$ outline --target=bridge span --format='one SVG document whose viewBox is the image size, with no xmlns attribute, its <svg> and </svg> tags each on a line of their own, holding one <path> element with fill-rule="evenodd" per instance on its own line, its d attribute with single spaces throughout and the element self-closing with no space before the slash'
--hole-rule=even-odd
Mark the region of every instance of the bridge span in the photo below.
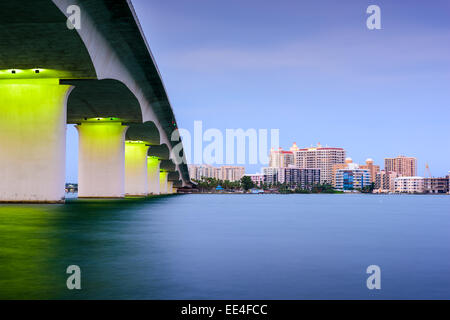
<svg viewBox="0 0 450 320">
<path fill-rule="evenodd" d="M 63 202 L 65 198 L 65 170 L 66 124 L 76 124 L 79 136 L 79 197 L 107 198 L 172 193 L 178 188 L 192 186 L 186 164 L 175 160 L 172 150 L 180 141 L 172 141 L 171 136 L 177 129 L 177 123 L 159 71 L 130 1 L 121 0 L 1 0 L 0 5 L 0 202 Z M 75 9 L 79 8 L 79 25 L 67 23 Z M 184 158 L 182 149 L 177 156 Z"/>
</svg>

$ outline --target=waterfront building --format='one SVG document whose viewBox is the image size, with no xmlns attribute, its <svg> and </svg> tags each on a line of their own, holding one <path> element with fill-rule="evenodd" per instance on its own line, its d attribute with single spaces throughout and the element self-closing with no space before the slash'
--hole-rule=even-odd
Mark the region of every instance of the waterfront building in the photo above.
<svg viewBox="0 0 450 320">
<path fill-rule="evenodd" d="M 444 194 L 449 192 L 449 177 L 447 176 L 448 177 L 430 178 L 424 178 L 424 191 L 425 193 L 438 194 Z"/>
<path fill-rule="evenodd" d="M 264 177 L 264 183 L 269 184 L 273 184 L 278 183 L 278 179 L 279 173 L 280 168 L 270 167 L 266 167 L 261 169 Z"/>
<path fill-rule="evenodd" d="M 244 176 L 248 176 L 250 177 L 252 181 L 255 185 L 260 187 L 264 182 L 264 174 L 258 173 L 254 174 L 247 174 Z"/>
<path fill-rule="evenodd" d="M 356 163 L 354 168 L 344 169 L 338 169 L 336 172 L 336 184 L 335 188 L 338 190 L 347 191 L 358 190 L 371 185 L 370 173 L 367 169 L 363 169 L 357 168 Z"/>
<path fill-rule="evenodd" d="M 214 178 L 218 179 L 219 177 L 219 168 L 209 165 L 203 164 L 205 165 L 188 165 L 189 174 L 191 178 L 192 179 L 196 180 L 200 180 L 203 178 Z"/>
<path fill-rule="evenodd" d="M 424 179 L 423 177 L 413 176 L 404 177 L 406 176 L 401 176 L 395 179 L 395 192 L 400 193 L 423 193 L 424 191 Z"/>
<path fill-rule="evenodd" d="M 277 149 L 272 148 L 270 153 L 269 160 L 269 167 L 280 168 L 288 167 L 290 165 L 294 164 L 294 156 L 292 151 L 284 151 L 281 147 Z"/>
<path fill-rule="evenodd" d="M 245 172 L 245 168 L 241 166 L 221 166 L 219 169 L 219 179 L 224 180 L 233 181 L 237 181 L 241 179 L 244 176 Z"/>
<path fill-rule="evenodd" d="M 401 176 L 409 177 L 413 177 L 417 175 L 417 159 L 413 157 L 399 156 L 395 158 L 385 158 L 385 171 L 392 171 L 396 172 Z"/>
<path fill-rule="evenodd" d="M 216 167 L 209 165 L 204 164 L 202 165 L 190 165 L 188 166 L 191 179 L 200 180 L 203 178 L 213 178 L 221 180 L 238 181 L 244 176 L 245 172 L 245 168 L 241 166 L 226 166 Z"/>
<path fill-rule="evenodd" d="M 369 172 L 371 176 L 371 182 L 374 183 L 376 182 L 376 177 L 377 175 L 380 171 L 380 166 L 378 165 L 374 165 L 374 161 L 370 158 L 368 158 L 365 165 L 359 165 L 360 169 L 367 169 Z"/>
<path fill-rule="evenodd" d="M 280 168 L 278 171 L 278 182 L 286 184 L 294 188 L 298 186 L 302 189 L 312 189 L 313 186 L 320 183 L 320 169 L 303 169 L 292 167 L 287 168 Z"/>
<path fill-rule="evenodd" d="M 333 165 L 332 172 L 332 183 L 331 183 L 333 187 L 336 187 L 336 174 L 337 170 L 342 169 L 347 169 L 351 167 L 349 166 L 353 166 L 353 162 L 352 158 L 348 157 L 346 158 L 345 159 L 345 163 L 340 163 Z"/>
<path fill-rule="evenodd" d="M 346 152 L 343 148 L 324 147 L 319 144 L 315 147 L 305 148 L 294 151 L 294 163 L 297 168 L 308 169 L 320 169 L 321 175 L 321 184 L 326 182 L 331 184 L 333 180 L 333 166 L 336 164 L 345 164 L 345 158 Z"/>
<path fill-rule="evenodd" d="M 384 193 L 395 192 L 395 179 L 399 176 L 396 172 L 392 171 L 388 171 L 382 170 L 376 174 L 375 185 L 375 191 L 376 189 L 378 193 Z"/>
</svg>

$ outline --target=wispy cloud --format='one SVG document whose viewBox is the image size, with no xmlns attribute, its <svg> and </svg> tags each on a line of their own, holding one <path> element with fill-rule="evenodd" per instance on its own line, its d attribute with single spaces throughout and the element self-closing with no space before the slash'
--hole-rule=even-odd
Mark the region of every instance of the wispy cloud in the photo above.
<svg viewBox="0 0 450 320">
<path fill-rule="evenodd" d="M 423 73 L 439 71 L 443 73 L 450 72 L 450 33 L 406 35 L 389 33 L 378 30 L 379 34 L 342 32 L 337 34 L 324 34 L 313 39 L 303 40 L 295 40 L 281 45 L 273 46 L 246 47 L 245 45 L 221 47 L 214 46 L 171 52 L 163 59 L 165 64 L 173 68 L 212 73 L 240 70 L 249 71 L 280 69 L 302 69 L 327 74 L 363 74 L 369 72 L 373 75 L 384 73 Z"/>
</svg>

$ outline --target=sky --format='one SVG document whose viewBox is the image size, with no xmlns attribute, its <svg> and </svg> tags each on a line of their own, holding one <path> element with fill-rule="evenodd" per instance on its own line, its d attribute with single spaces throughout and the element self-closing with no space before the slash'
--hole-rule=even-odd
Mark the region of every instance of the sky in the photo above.
<svg viewBox="0 0 450 320">
<path fill-rule="evenodd" d="M 209 0 L 132 0 L 133 4 L 161 74 L 179 126 L 193 131 L 194 120 L 202 120 L 204 128 L 231 129 L 280 129 L 280 146 L 286 149 L 295 141 L 300 148 L 318 144 L 343 147 L 356 163 L 362 163 L 369 157 L 383 167 L 383 159 L 401 154 L 418 158 L 418 175 L 424 175 L 425 163 L 429 164 L 432 176 L 445 176 L 450 169 L 450 14 L 450 1 L 347 0 L 343 1 L 328 0 L 264 1 L 242 0 L 213 1 Z M 73 127 L 68 127 L 68 181 L 76 179 L 77 136 Z M 381 8 L 381 30 L 370 30 L 366 27 L 367 7 L 374 4 Z M 261 165 L 246 165 L 247 173 L 259 172 Z"/>
</svg>

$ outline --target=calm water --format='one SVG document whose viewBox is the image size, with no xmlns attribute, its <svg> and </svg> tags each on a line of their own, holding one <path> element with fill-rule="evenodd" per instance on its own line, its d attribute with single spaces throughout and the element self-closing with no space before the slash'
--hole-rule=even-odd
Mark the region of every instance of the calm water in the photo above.
<svg viewBox="0 0 450 320">
<path fill-rule="evenodd" d="M 408 298 L 450 298 L 450 196 L 322 195 L 183 195 L 141 200 L 103 201 L 71 201 L 65 205 L 0 205 L 0 298 L 83 299 L 267 299 Z M 366 289 L 366 267 L 373 264 L 380 265 L 382 274 L 382 289 L 376 292 Z M 66 266 L 79 265 L 82 271 L 82 291 L 66 290 Z"/>
</svg>

